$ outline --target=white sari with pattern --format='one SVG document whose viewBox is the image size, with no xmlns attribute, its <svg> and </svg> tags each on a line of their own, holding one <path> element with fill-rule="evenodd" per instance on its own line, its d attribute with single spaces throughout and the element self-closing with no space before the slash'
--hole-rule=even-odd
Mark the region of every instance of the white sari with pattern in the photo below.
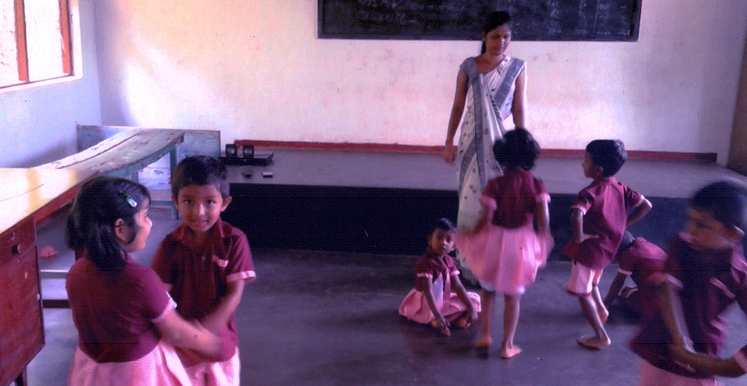
<svg viewBox="0 0 747 386">
<path fill-rule="evenodd" d="M 457 176 L 459 200 L 457 227 L 461 230 L 472 229 L 480 217 L 482 210 L 480 198 L 488 181 L 502 175 L 501 170 L 494 157 L 492 150 L 493 143 L 507 131 L 503 122 L 511 113 L 516 78 L 526 69 L 526 62 L 507 56 L 496 68 L 484 74 L 479 72 L 474 58 L 465 59 L 459 70 L 468 76 L 468 88 L 462 121 L 457 158 L 458 172 Z M 473 282 L 477 282 L 462 255 L 457 249 L 457 261 L 463 276 Z"/>
</svg>

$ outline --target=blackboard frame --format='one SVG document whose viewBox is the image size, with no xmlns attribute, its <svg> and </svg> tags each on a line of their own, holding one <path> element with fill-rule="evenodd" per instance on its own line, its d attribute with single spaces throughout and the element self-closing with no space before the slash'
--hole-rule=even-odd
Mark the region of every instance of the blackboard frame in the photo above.
<svg viewBox="0 0 747 386">
<path fill-rule="evenodd" d="M 462 20 L 468 20 L 466 24 L 473 26 L 467 31 L 428 31 L 404 29 L 391 23 L 375 28 L 370 31 L 365 31 L 365 27 L 354 25 L 344 25 L 330 18 L 336 16 L 326 10 L 330 5 L 340 7 L 340 3 L 345 3 L 342 7 L 350 7 L 345 11 L 360 11 L 374 3 L 379 7 L 398 4 L 404 2 L 393 0 L 318 0 L 318 38 L 324 39 L 400 40 L 481 40 L 480 27 L 482 21 L 471 15 L 461 16 Z M 552 33 L 551 27 L 542 26 L 536 21 L 540 18 L 531 18 L 522 13 L 526 7 L 546 4 L 558 6 L 558 3 L 579 3 L 589 0 L 504 0 L 492 1 L 482 0 L 483 6 L 487 11 L 480 13 L 481 17 L 492 9 L 511 9 L 514 22 L 513 41 L 588 41 L 611 42 L 636 42 L 639 36 L 642 0 L 597 0 L 597 5 L 612 2 L 624 2 L 630 7 L 618 17 L 624 17 L 626 33 L 605 34 L 594 31 L 583 31 L 577 34 L 568 32 Z M 441 3 L 459 2 L 459 0 L 441 0 Z M 522 33 L 522 30 L 533 29 L 533 34 Z M 405 3 L 425 3 L 425 0 L 416 0 Z M 470 5 L 481 2 L 475 0 L 466 0 Z M 531 27 L 522 29 L 525 23 L 535 24 Z M 493 6 L 486 7 L 488 3 Z"/>
</svg>

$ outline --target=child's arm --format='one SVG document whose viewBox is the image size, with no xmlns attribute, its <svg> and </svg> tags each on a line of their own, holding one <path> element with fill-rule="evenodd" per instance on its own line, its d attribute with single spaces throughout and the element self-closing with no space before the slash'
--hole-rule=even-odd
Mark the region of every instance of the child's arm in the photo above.
<svg viewBox="0 0 747 386">
<path fill-rule="evenodd" d="M 220 337 L 207 329 L 199 325 L 185 320 L 174 310 L 167 315 L 163 320 L 154 323 L 164 340 L 173 346 L 188 349 L 194 350 L 210 358 L 219 358 L 222 352 L 223 343 Z"/>
<path fill-rule="evenodd" d="M 643 198 L 642 202 L 637 206 L 633 208 L 627 219 L 626 228 L 637 222 L 645 216 L 652 208 L 651 202 L 647 199 Z"/>
<path fill-rule="evenodd" d="M 441 331 L 444 335 L 449 336 L 450 332 L 448 328 L 449 324 L 447 320 L 443 316 L 437 306 L 433 295 L 431 279 L 428 277 L 419 277 L 416 279 L 421 281 L 422 288 L 424 288 L 423 292 L 426 298 L 426 301 L 431 311 L 434 316 L 434 320 L 437 325 L 436 327 Z"/>
<path fill-rule="evenodd" d="M 474 306 L 470 300 L 467 292 L 460 280 L 458 274 L 451 274 L 451 285 L 458 297 L 467 308 L 469 315 L 468 323 L 471 323 L 477 319 L 477 312 Z"/>
<path fill-rule="evenodd" d="M 547 200 L 542 200 L 535 208 L 535 220 L 537 224 L 538 234 L 544 236 L 549 236 L 550 232 L 549 223 L 549 206 Z"/>
<path fill-rule="evenodd" d="M 572 238 L 572 242 L 579 244 L 589 239 L 596 238 L 599 236 L 586 234 L 583 231 L 583 216 L 584 214 L 582 210 L 577 208 L 572 208 L 571 216 Z"/>
<path fill-rule="evenodd" d="M 670 278 L 663 278 L 655 286 L 656 295 L 660 311 L 665 325 L 672 338 L 675 345 L 683 346 L 691 350 L 691 343 L 688 330 L 685 321 L 681 300 L 677 292 L 675 287 Z"/>
<path fill-rule="evenodd" d="M 203 326 L 216 333 L 218 333 L 226 327 L 231 317 L 235 312 L 242 298 L 245 282 L 244 280 L 237 280 L 228 283 L 226 296 L 221 298 L 220 302 L 214 311 L 203 320 L 201 322 Z"/>
<path fill-rule="evenodd" d="M 609 309 L 617 298 L 621 290 L 628 275 L 618 272 L 615 278 L 611 284 L 609 288 L 608 292 L 604 299 L 603 304 Z"/>
<path fill-rule="evenodd" d="M 669 348 L 671 354 L 680 362 L 688 365 L 701 372 L 716 376 L 737 377 L 744 375 L 745 371 L 736 360 L 735 357 L 727 359 L 717 358 L 694 352 L 680 345 L 670 345 Z"/>
</svg>

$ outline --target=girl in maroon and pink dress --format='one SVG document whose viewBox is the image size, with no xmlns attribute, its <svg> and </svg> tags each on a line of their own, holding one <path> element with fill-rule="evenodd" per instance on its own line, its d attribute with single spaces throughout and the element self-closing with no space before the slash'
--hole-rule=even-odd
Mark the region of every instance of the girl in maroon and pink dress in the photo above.
<svg viewBox="0 0 747 386">
<path fill-rule="evenodd" d="M 520 298 L 526 287 L 534 282 L 537 269 L 545 264 L 547 256 L 553 245 L 549 232 L 549 196 L 542 181 L 534 177 L 530 171 L 539 152 L 539 146 L 527 130 L 518 128 L 507 133 L 503 140 L 497 140 L 493 147 L 494 156 L 503 168 L 503 175 L 490 181 L 483 192 L 481 202 L 484 207 L 483 214 L 473 230 L 457 234 L 457 245 L 482 287 L 481 298 L 483 309 L 481 316 L 481 334 L 477 344 L 478 355 L 487 356 L 493 341 L 491 331 L 496 292 L 503 294 L 505 302 L 504 317 L 504 332 L 500 355 L 504 359 L 520 354 L 521 349 L 513 342 L 519 315 Z M 533 227 L 537 222 L 537 232 Z"/>
<path fill-rule="evenodd" d="M 67 244 L 79 257 L 71 267 L 66 280 L 66 287 L 74 323 L 78 331 L 78 345 L 68 378 L 68 384 L 78 386 L 119 385 L 191 385 L 190 380 L 174 348 L 179 347 L 195 350 L 211 358 L 221 354 L 222 340 L 199 325 L 184 321 L 175 310 L 176 305 L 153 270 L 134 261 L 129 254 L 143 249 L 152 225 L 148 215 L 150 197 L 146 188 L 139 184 L 122 178 L 99 177 L 86 183 L 78 194 L 67 223 Z"/>
<path fill-rule="evenodd" d="M 454 248 L 454 242 L 456 231 L 454 226 L 449 220 L 442 218 L 438 222 L 429 239 L 428 247 L 424 255 L 416 262 L 415 269 L 416 275 L 415 288 L 410 291 L 399 307 L 399 314 L 415 322 L 423 324 L 429 324 L 446 336 L 450 335 L 449 327 L 466 328 L 477 318 L 477 314 L 480 310 L 480 297 L 475 293 L 466 291 L 459 278 L 459 272 L 452 258 L 448 255 Z"/>
</svg>

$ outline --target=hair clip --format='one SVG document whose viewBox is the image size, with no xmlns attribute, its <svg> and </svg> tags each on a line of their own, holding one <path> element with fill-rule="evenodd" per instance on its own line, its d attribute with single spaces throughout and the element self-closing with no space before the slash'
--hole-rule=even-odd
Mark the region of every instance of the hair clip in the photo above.
<svg viewBox="0 0 747 386">
<path fill-rule="evenodd" d="M 137 207 L 137 203 L 133 198 L 122 191 L 118 191 L 118 194 L 133 208 Z"/>
</svg>

